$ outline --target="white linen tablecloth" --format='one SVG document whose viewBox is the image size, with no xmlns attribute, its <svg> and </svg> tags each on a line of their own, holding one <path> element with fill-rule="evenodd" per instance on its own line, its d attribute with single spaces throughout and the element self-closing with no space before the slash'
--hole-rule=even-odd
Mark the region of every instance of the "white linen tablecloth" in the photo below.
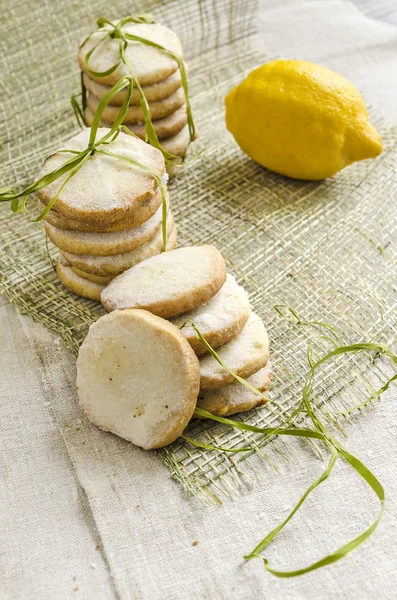
<svg viewBox="0 0 397 600">
<path fill-rule="evenodd" d="M 184 600 L 190 598 L 217 600 L 283 599 L 304 600 L 395 598 L 397 586 L 397 468 L 397 391 L 392 388 L 374 408 L 347 428 L 347 447 L 370 467 L 385 486 L 387 497 L 385 516 L 372 539 L 342 562 L 296 579 L 280 580 L 266 573 L 259 559 L 245 564 L 242 558 L 273 526 L 277 525 L 324 466 L 304 443 L 287 442 L 294 463 L 280 463 L 280 474 L 264 463 L 263 476 L 249 493 L 226 500 L 221 507 L 204 505 L 186 497 L 158 457 L 90 426 L 77 407 L 74 359 L 63 348 L 59 339 L 19 313 L 2 298 L 0 302 L 0 334 L 3 346 L 0 355 L 0 599 L 93 599 Z M 335 0 L 300 3 L 286 0 L 280 3 L 262 2 L 260 17 L 260 45 L 269 55 L 312 60 L 330 67 L 349 77 L 362 90 L 368 103 L 387 121 L 397 121 L 397 27 L 369 20 L 352 5 Z M 365 487 L 344 463 L 338 465 L 331 479 L 314 495 L 267 553 L 274 567 L 285 569 L 301 566 L 336 548 L 375 516 L 378 506 Z"/>
</svg>

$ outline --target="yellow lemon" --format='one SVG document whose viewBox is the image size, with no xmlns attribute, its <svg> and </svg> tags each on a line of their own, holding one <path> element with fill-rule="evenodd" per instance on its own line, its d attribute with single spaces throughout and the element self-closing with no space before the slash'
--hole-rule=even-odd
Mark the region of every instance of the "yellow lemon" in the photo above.
<svg viewBox="0 0 397 600">
<path fill-rule="evenodd" d="M 382 152 L 381 137 L 370 123 L 364 100 L 355 86 L 340 75 L 326 68 L 309 62 L 296 60 L 276 60 L 262 66 L 251 72 L 245 80 L 231 91 L 225 99 L 227 127 L 243 151 L 264 167 L 281 174 L 298 179 L 317 180 L 331 176 L 353 162 L 377 156 Z"/>
</svg>

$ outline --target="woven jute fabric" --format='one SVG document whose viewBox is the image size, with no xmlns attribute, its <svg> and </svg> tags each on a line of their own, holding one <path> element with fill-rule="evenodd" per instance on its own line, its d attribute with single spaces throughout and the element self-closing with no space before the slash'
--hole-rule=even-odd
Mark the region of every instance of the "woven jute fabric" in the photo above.
<svg viewBox="0 0 397 600">
<path fill-rule="evenodd" d="M 266 171 L 242 153 L 225 127 L 223 98 L 248 72 L 271 57 L 261 55 L 256 48 L 255 21 L 255 1 L 180 1 L 134 3 L 134 12 L 152 11 L 158 21 L 173 28 L 181 38 L 189 68 L 190 91 L 194 115 L 200 136 L 196 155 L 190 158 L 177 178 L 168 186 L 181 245 L 212 243 L 225 255 L 229 269 L 248 290 L 255 311 L 263 318 L 269 333 L 275 377 L 268 405 L 242 418 L 261 426 L 284 423 L 300 401 L 303 382 L 308 369 L 307 356 L 308 340 L 317 356 L 333 348 L 332 336 L 341 343 L 373 340 L 391 342 L 396 330 L 397 229 L 392 200 L 396 193 L 397 129 L 380 127 L 385 152 L 375 160 L 358 163 L 322 183 L 294 181 Z M 45 157 L 78 131 L 70 105 L 70 96 L 79 88 L 79 71 L 76 63 L 77 43 L 92 28 L 97 17 L 117 18 L 131 13 L 127 2 L 60 3 L 55 7 L 49 2 L 31 2 L 29 13 L 22 2 L 11 3 L 1 24 L 2 121 L 1 183 L 22 186 L 33 179 Z M 67 347 L 76 354 L 90 324 L 105 312 L 98 304 L 73 296 L 59 282 L 47 253 L 43 225 L 26 221 L 5 205 L 0 210 L 1 246 L 0 250 L 1 290 L 20 310 L 62 336 Z M 179 441 L 158 453 L 187 490 L 215 501 L 231 490 L 249 484 L 257 469 L 258 457 L 211 452 Z M 343 428 L 344 412 L 374 394 L 378 380 L 384 380 L 383 365 L 373 358 L 358 356 L 329 363 L 318 373 L 315 398 L 326 418 Z M 251 445 L 253 435 L 199 421 L 189 427 L 189 436 L 205 442 L 232 448 Z M 283 445 L 273 440 L 269 448 L 261 446 L 254 454 L 273 463 L 275 452 L 285 457 Z M 49 253 L 55 258 L 56 250 L 50 246 Z"/>
</svg>

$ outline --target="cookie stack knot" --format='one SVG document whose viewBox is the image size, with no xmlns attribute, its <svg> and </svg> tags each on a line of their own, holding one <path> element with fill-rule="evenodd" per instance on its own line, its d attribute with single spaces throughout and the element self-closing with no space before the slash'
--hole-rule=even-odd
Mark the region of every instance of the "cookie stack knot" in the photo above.
<svg viewBox="0 0 397 600">
<path fill-rule="evenodd" d="M 163 152 L 167 159 L 167 170 L 170 177 L 175 174 L 177 166 L 181 163 L 189 145 L 195 136 L 193 121 L 188 122 L 190 107 L 186 96 L 187 82 L 184 88 L 185 69 L 181 44 L 177 35 L 167 27 L 151 22 L 139 22 L 140 19 L 130 17 L 115 23 L 103 19 L 98 22 L 100 28 L 89 36 L 80 47 L 78 57 L 84 91 L 84 118 L 87 125 L 91 126 L 100 103 L 110 91 L 112 87 L 126 77 L 130 77 L 133 87 L 123 124 L 133 133 L 145 141 L 151 141 L 147 128 L 147 119 L 150 118 L 152 126 Z M 111 96 L 107 105 L 102 112 L 100 124 L 105 127 L 111 127 L 118 116 L 128 91 L 124 88 Z M 148 110 L 145 115 L 145 106 Z"/>
<path fill-rule="evenodd" d="M 115 278 L 101 293 L 102 303 L 110 314 L 100 318 L 91 328 L 81 348 L 77 364 L 80 404 L 90 419 L 99 427 L 113 432 L 145 448 L 159 447 L 168 444 L 179 436 L 193 415 L 196 406 L 216 415 L 225 416 L 249 410 L 267 401 L 263 394 L 270 386 L 272 371 L 269 359 L 269 342 L 266 330 L 260 317 L 252 312 L 246 292 L 226 270 L 224 258 L 213 245 L 180 248 L 146 259 Z M 140 331 L 132 344 L 130 331 Z M 235 376 L 246 379 L 248 386 L 237 380 Z"/>
<path fill-rule="evenodd" d="M 176 244 L 176 230 L 169 206 L 165 162 L 161 152 L 138 138 L 122 132 L 109 137 L 110 129 L 98 128 L 94 142 L 91 131 L 88 127 L 64 144 L 64 150 L 56 152 L 46 160 L 39 175 L 39 179 L 58 170 L 75 157 L 81 157 L 78 170 L 71 176 L 68 172 L 37 191 L 40 213 L 50 206 L 51 210 L 45 214 L 45 229 L 49 238 L 61 251 L 56 267 L 57 273 L 63 285 L 78 295 L 99 301 L 101 291 L 114 277 L 145 259 L 160 253 L 165 249 L 174 249 Z"/>
</svg>

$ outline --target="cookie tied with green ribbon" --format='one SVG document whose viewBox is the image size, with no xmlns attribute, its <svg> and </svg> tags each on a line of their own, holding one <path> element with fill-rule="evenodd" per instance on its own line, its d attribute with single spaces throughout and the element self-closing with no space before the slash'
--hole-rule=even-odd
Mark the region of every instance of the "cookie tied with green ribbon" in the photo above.
<svg viewBox="0 0 397 600">
<path fill-rule="evenodd" d="M 170 176 L 174 175 L 178 166 L 182 163 L 189 145 L 196 137 L 189 99 L 186 66 L 184 62 L 181 44 L 177 35 L 169 29 L 154 22 L 152 15 L 139 15 L 125 18 L 115 23 L 104 19 L 98 19 L 98 29 L 90 34 L 79 47 L 78 60 L 82 73 L 82 85 L 83 109 L 81 111 L 74 100 L 74 108 L 87 125 L 93 124 L 100 103 L 109 93 L 108 102 L 101 113 L 100 126 L 111 127 L 117 118 L 122 104 L 126 96 L 126 89 L 121 89 L 115 94 L 109 94 L 111 88 L 125 78 L 130 78 L 131 88 L 128 107 L 121 122 L 134 134 L 161 150 L 167 162 L 167 170 Z"/>
<path fill-rule="evenodd" d="M 146 172 L 135 164 L 143 164 L 158 177 L 162 178 L 165 173 L 164 159 L 158 150 L 149 146 L 135 137 L 120 132 L 117 138 L 102 147 L 94 148 L 78 171 L 59 192 L 53 207 L 66 218 L 94 223 L 104 221 L 113 222 L 128 218 L 129 214 L 157 192 L 157 184 L 150 172 Z M 87 128 L 69 140 L 65 145 L 65 150 L 55 153 L 46 160 L 39 174 L 40 178 L 55 170 L 60 169 L 73 154 L 81 152 L 88 146 L 91 129 Z M 37 192 L 37 197 L 48 206 L 58 189 L 66 181 L 67 173 Z M 98 129 L 99 138 L 109 131 L 105 129 Z"/>
<path fill-rule="evenodd" d="M 165 27 L 156 23 L 130 22 L 126 18 L 118 23 L 112 23 L 104 19 L 97 23 L 102 26 L 88 37 L 79 49 L 78 58 L 80 68 L 87 74 L 89 78 L 102 84 L 114 85 L 123 77 L 130 74 L 124 61 L 119 61 L 119 44 L 127 41 L 124 53 L 141 85 L 150 85 L 168 79 L 178 68 L 178 64 L 172 55 L 159 49 L 158 47 L 142 43 L 137 38 L 142 38 L 182 57 L 182 49 L 180 41 L 176 33 Z"/>
</svg>

